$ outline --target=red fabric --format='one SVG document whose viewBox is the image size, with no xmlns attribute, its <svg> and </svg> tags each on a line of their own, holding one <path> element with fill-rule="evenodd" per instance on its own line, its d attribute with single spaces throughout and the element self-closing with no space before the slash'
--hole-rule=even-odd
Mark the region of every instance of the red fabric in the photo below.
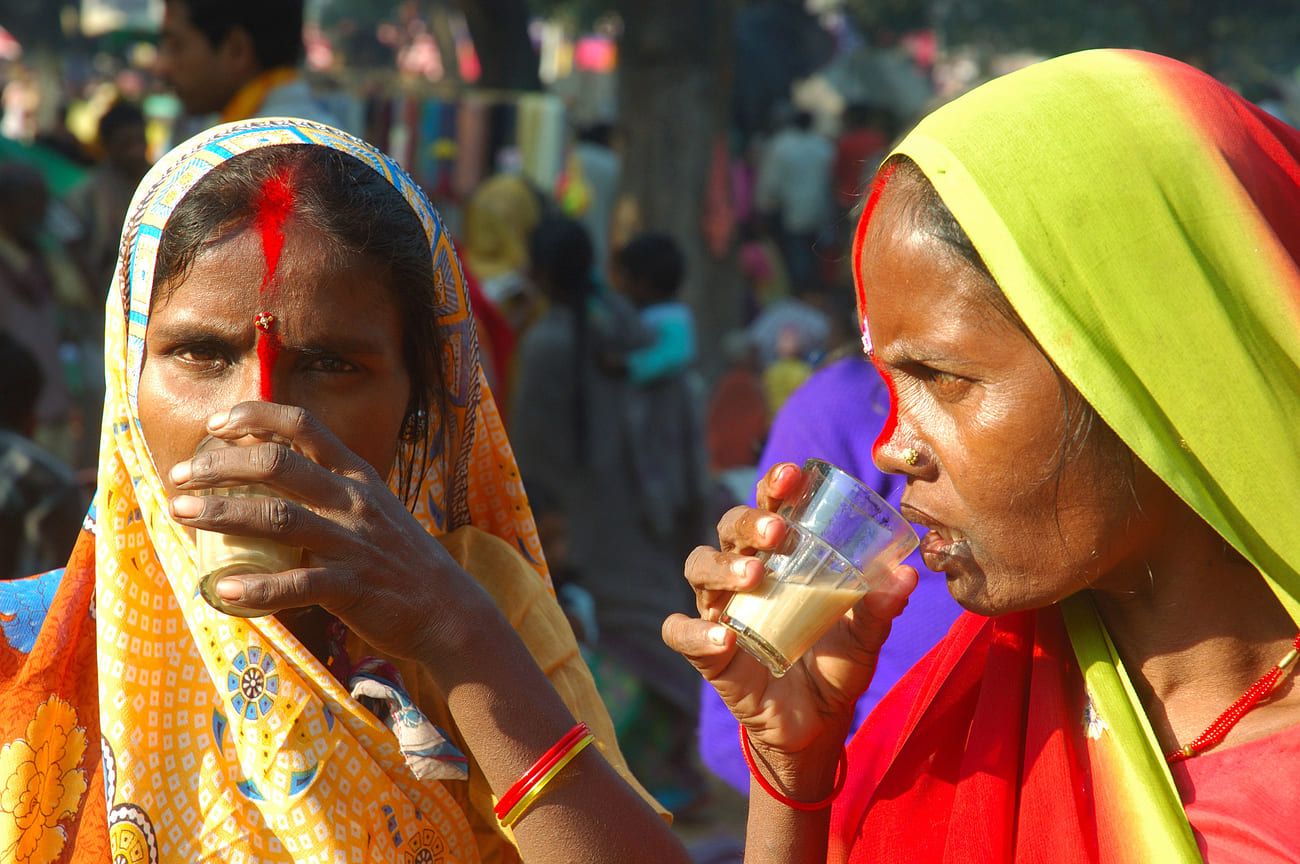
<svg viewBox="0 0 1300 864">
<path fill-rule="evenodd" d="M 768 429 L 768 411 L 761 380 L 755 372 L 748 368 L 733 367 L 719 380 L 709 405 L 707 423 L 707 443 L 711 469 L 717 471 L 754 465 L 757 461 Z"/>
<path fill-rule="evenodd" d="M 39 630 L 29 652 L 10 642 L 0 628 L 0 763 L 0 787 L 22 774 L 29 775 L 25 787 L 12 786 L 0 799 L 0 820 L 7 832 L 0 836 L 0 861 L 42 860 L 57 864 L 111 861 L 97 690 L 96 627 L 92 612 L 95 589 L 95 542 L 92 534 L 83 531 L 48 607 L 0 609 L 5 624 L 24 616 Z M 35 857 L 34 847 L 53 853 L 53 857 Z"/>
<path fill-rule="evenodd" d="M 1082 682 L 1059 612 L 1055 608 L 988 619 L 965 613 L 949 633 L 879 704 L 850 744 L 850 778 L 832 813 L 829 860 L 837 864 L 891 861 L 1088 862 L 1111 860 L 1125 840 L 1121 832 L 1100 830 L 1093 803 L 1091 776 L 1081 731 L 1084 705 Z"/>
<path fill-rule="evenodd" d="M 1296 778 L 1300 776 L 1300 737 L 1293 728 L 1221 751 L 1212 751 L 1176 765 L 1172 771 L 1201 852 L 1208 864 L 1279 864 L 1300 861 L 1300 798 L 1295 791 Z"/>
</svg>

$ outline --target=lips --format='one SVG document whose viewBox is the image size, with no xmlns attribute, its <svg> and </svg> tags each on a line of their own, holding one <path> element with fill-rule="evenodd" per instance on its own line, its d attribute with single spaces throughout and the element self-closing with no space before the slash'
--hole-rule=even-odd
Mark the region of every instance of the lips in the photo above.
<svg viewBox="0 0 1300 864">
<path fill-rule="evenodd" d="M 903 503 L 899 510 L 908 520 L 930 528 L 920 541 L 919 550 L 927 567 L 934 571 L 946 570 L 957 558 L 971 558 L 970 543 L 964 532 L 943 524 L 933 517 L 913 506 Z"/>
</svg>

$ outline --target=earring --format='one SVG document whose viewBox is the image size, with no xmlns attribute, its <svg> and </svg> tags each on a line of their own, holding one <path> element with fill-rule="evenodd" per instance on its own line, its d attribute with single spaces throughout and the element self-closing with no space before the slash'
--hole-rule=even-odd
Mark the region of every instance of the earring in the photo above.
<svg viewBox="0 0 1300 864">
<path fill-rule="evenodd" d="M 428 427 L 427 420 L 427 413 L 424 409 L 408 412 L 403 422 L 401 433 L 402 440 L 409 442 L 414 442 L 422 440 L 427 436 Z"/>
<path fill-rule="evenodd" d="M 910 447 L 908 447 L 900 454 L 903 461 L 910 466 L 916 466 L 920 455 L 917 449 Z"/>
</svg>

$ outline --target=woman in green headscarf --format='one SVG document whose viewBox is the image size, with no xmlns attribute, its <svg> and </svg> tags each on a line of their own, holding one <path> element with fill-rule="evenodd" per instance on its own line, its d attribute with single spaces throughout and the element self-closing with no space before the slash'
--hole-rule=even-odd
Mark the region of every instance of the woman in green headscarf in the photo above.
<svg viewBox="0 0 1300 864">
<path fill-rule="evenodd" d="M 1091 51 L 1046 62 L 987 84 L 926 118 L 898 147 L 877 176 L 856 237 L 855 263 L 867 350 L 892 386 L 895 410 L 877 442 L 876 462 L 909 478 L 902 512 L 928 529 L 921 550 L 970 613 L 880 704 L 837 765 L 854 699 L 870 681 L 875 655 L 916 576 L 906 567 L 859 605 L 783 678 L 774 680 L 713 622 L 731 592 L 754 586 L 761 568 L 747 556 L 781 542 L 785 524 L 760 510 L 735 510 L 719 526 L 723 547 L 687 563 L 703 620 L 669 619 L 664 636 L 714 684 L 748 732 L 760 794 L 753 795 L 748 861 L 1247 861 L 1300 861 L 1299 805 L 1291 789 L 1300 769 L 1300 689 L 1292 686 L 1300 593 L 1300 135 L 1190 66 L 1138 51 Z M 760 505 L 772 509 L 797 485 L 798 469 L 776 465 L 760 485 Z"/>
</svg>

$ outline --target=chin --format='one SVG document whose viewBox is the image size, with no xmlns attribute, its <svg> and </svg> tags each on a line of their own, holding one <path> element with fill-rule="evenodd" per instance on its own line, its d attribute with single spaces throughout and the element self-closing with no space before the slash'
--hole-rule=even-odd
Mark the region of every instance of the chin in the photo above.
<svg viewBox="0 0 1300 864">
<path fill-rule="evenodd" d="M 1046 607 L 1055 601 L 1051 598 L 1041 598 L 1015 590 L 1016 584 L 1023 585 L 1023 578 L 1007 577 L 991 580 L 981 571 L 977 569 L 972 572 L 957 570 L 945 571 L 949 592 L 960 606 L 967 611 L 987 617 L 994 617 Z"/>
</svg>

